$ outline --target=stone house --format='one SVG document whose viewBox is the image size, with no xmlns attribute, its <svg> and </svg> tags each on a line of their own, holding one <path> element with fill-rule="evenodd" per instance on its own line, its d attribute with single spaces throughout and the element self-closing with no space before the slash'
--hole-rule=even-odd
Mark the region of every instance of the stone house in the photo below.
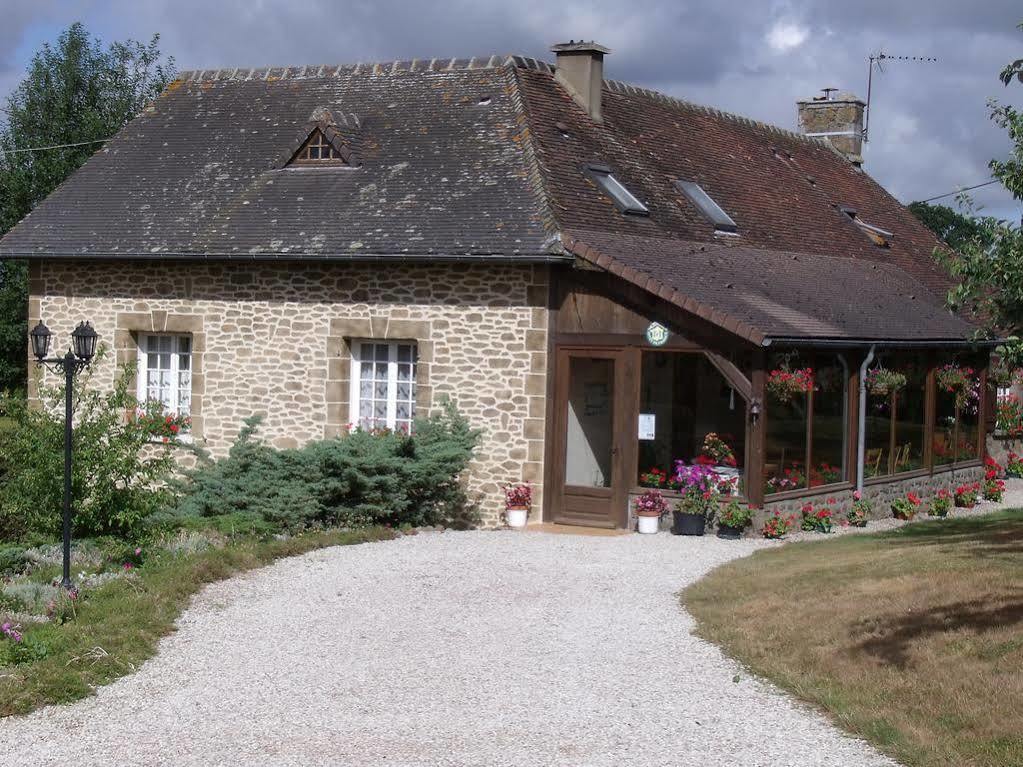
<svg viewBox="0 0 1023 767">
<path fill-rule="evenodd" d="M 0 257 L 30 260 L 30 325 L 42 319 L 59 335 L 87 318 L 114 352 L 93 379 L 109 386 L 119 363 L 139 360 L 138 394 L 192 417 L 192 437 L 222 455 L 249 414 L 264 413 L 264 436 L 282 448 L 337 435 L 349 426 L 405 428 L 448 395 L 486 436 L 469 480 L 488 525 L 500 522 L 503 484 L 529 482 L 537 492 L 532 520 L 627 528 L 642 473 L 707 458 L 707 434 L 717 434 L 725 446 L 711 456 L 736 493 L 767 510 L 826 496 L 847 503 L 855 486 L 884 498 L 912 487 L 928 489 L 979 474 L 991 406 L 986 377 L 989 344 L 974 341 L 976 329 L 942 306 L 948 280 L 931 255 L 940 242 L 861 168 L 859 133 L 864 106 L 852 96 L 800 102 L 800 134 L 602 77 L 605 49 L 591 42 L 556 45 L 554 65 L 519 56 L 186 73 L 0 241 Z M 937 383 L 950 370 L 966 374 L 971 392 L 954 397 Z M 812 382 L 801 391 L 784 390 L 789 373 L 810 370 Z M 882 393 L 876 371 L 901 374 L 902 384 Z"/>
</svg>

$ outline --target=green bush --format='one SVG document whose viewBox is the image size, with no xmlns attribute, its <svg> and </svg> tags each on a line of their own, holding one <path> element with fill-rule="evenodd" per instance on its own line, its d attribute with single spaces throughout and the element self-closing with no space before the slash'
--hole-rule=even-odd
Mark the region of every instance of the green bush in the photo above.
<svg viewBox="0 0 1023 767">
<path fill-rule="evenodd" d="M 315 442 L 298 449 L 276 450 L 257 439 L 259 418 L 249 418 L 227 457 L 215 462 L 203 454 L 196 469 L 184 471 L 184 480 L 174 483 L 182 496 L 176 511 L 182 515 L 257 517 L 277 529 L 292 530 L 322 525 L 355 527 L 373 524 L 471 526 L 476 521 L 459 478 L 471 460 L 480 435 L 449 401 L 440 413 L 417 420 L 413 435 L 394 432 L 356 430 L 341 437 Z"/>
<path fill-rule="evenodd" d="M 148 431 L 132 415 L 139 407 L 130 385 L 134 368 L 130 365 L 122 370 L 112 390 L 101 392 L 91 386 L 88 369 L 76 378 L 74 394 L 74 457 L 73 472 L 74 532 L 76 536 L 107 534 L 132 537 L 140 531 L 142 521 L 167 501 L 167 491 L 160 487 L 174 464 L 167 445 L 153 445 Z M 41 407 L 30 407 L 22 395 L 0 395 L 0 418 L 6 419 L 0 437 L 0 540 L 19 541 L 31 536 L 57 537 L 60 533 L 63 486 L 64 387 L 40 387 Z M 150 403 L 145 411 L 160 409 L 159 403 Z"/>
</svg>

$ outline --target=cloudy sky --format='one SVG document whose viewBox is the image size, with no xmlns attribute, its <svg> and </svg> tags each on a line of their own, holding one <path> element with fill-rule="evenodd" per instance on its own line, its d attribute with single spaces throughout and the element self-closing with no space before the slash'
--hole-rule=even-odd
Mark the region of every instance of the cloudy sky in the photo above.
<svg viewBox="0 0 1023 767">
<path fill-rule="evenodd" d="M 987 101 L 992 97 L 1023 106 L 1023 83 L 1005 89 L 996 76 L 1007 61 L 1023 57 L 1023 7 L 1018 0 L 782 0 L 648 0 L 642 3 L 564 0 L 451 0 L 444 2 L 289 0 L 0 0 L 0 100 L 19 82 L 32 52 L 77 19 L 105 41 L 161 34 L 163 50 L 175 57 L 179 69 L 333 63 L 515 52 L 548 58 L 548 45 L 571 38 L 595 39 L 613 49 L 605 68 L 606 75 L 794 129 L 797 99 L 813 96 L 825 85 L 865 95 L 869 54 L 881 51 L 891 55 L 938 57 L 937 63 L 891 62 L 874 80 L 870 141 L 865 150 L 866 169 L 903 201 L 926 198 L 989 180 L 988 160 L 1008 153 L 1006 135 L 988 119 Z M 985 212 L 1019 221 L 1021 206 L 995 185 L 973 193 Z"/>
</svg>

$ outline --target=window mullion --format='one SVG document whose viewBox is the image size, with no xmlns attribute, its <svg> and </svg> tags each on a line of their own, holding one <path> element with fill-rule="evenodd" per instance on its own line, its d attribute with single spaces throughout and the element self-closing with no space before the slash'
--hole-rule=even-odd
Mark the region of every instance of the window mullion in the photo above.
<svg viewBox="0 0 1023 767">
<path fill-rule="evenodd" d="M 388 345 L 388 375 L 387 398 L 387 426 L 393 430 L 396 426 L 397 396 L 398 363 L 397 359 L 398 355 L 398 346 L 395 342 Z"/>
</svg>

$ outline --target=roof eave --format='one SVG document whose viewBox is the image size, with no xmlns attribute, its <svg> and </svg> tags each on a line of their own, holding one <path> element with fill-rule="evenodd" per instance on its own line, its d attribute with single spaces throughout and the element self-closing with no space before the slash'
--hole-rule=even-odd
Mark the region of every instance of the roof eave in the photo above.
<svg viewBox="0 0 1023 767">
<path fill-rule="evenodd" d="M 947 338 L 933 339 L 906 339 L 822 337 L 794 337 L 771 336 L 763 338 L 762 347 L 776 346 L 856 347 L 868 348 L 871 346 L 897 348 L 948 348 L 995 347 L 1005 342 L 1005 339 L 979 339 L 971 338 L 951 339 Z"/>
<path fill-rule="evenodd" d="M 445 254 L 423 253 L 285 253 L 273 252 L 225 254 L 163 251 L 153 252 L 106 253 L 15 251 L 0 251 L 0 260 L 52 260 L 129 261 L 178 260 L 207 262 L 222 261 L 249 262 L 337 262 L 446 263 L 459 262 L 536 264 L 541 263 L 564 263 L 574 261 L 571 255 L 556 253 L 523 253 Z"/>
</svg>

